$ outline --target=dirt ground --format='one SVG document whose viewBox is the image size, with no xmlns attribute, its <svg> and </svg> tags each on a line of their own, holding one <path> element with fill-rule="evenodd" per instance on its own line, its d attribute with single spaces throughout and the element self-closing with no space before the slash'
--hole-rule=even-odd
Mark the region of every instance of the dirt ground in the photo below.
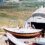
<svg viewBox="0 0 45 45">
<path fill-rule="evenodd" d="M 4 36 L 5 32 L 0 32 L 0 45 L 9 45 L 8 41 L 7 44 L 5 41 L 6 37 Z"/>
</svg>

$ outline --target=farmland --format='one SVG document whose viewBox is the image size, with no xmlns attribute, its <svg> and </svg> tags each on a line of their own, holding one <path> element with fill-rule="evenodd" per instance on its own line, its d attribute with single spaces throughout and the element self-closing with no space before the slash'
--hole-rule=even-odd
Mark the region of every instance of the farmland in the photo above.
<svg viewBox="0 0 45 45">
<path fill-rule="evenodd" d="M 11 27 L 16 27 L 17 25 L 17 20 L 20 19 L 24 20 L 24 21 L 28 19 L 29 17 L 30 19 L 30 17 L 35 10 L 35 8 L 31 8 L 30 10 L 22 10 L 10 9 L 0 9 L 0 27 L 4 26 Z M 2 31 L 1 29 L 0 31 Z M 15 20 L 16 20 L 16 21 L 15 22 Z"/>
<path fill-rule="evenodd" d="M 12 27 L 16 27 L 17 25 L 17 20 L 20 19 L 24 20 L 24 21 L 31 17 L 32 13 L 38 8 L 39 8 L 39 6 L 43 5 L 43 3 L 35 2 L 23 1 L 21 2 L 23 3 L 15 3 L 17 2 L 11 3 L 13 2 L 8 3 L 4 3 L 0 4 L 0 26 L 5 26 Z M 15 22 L 15 20 L 16 20 L 16 21 Z"/>
</svg>

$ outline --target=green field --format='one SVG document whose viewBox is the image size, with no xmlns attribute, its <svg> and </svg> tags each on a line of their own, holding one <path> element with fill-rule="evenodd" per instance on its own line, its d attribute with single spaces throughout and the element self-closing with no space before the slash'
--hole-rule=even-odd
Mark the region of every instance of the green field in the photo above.
<svg viewBox="0 0 45 45">
<path fill-rule="evenodd" d="M 4 26 L 9 27 L 16 27 L 18 22 L 18 19 L 21 19 L 25 21 L 26 20 L 32 16 L 32 14 L 35 10 L 43 5 L 45 8 L 45 1 L 41 2 L 38 2 L 38 0 L 33 0 L 35 1 L 31 0 L 23 0 L 22 3 L 18 3 L 14 2 L 15 3 L 8 2 L 10 3 L 5 3 L 2 5 L 0 5 L 0 27 Z M 0 32 L 4 31 L 5 30 L 0 30 Z"/>
<path fill-rule="evenodd" d="M 13 9 L 14 10 L 8 9 L 1 9 L 0 12 L 0 27 L 3 26 L 12 27 L 16 27 L 17 25 L 17 20 L 20 19 L 27 20 L 31 15 L 33 11 L 29 10 L 24 10 L 20 11 L 22 10 L 17 11 Z M 15 20 L 16 20 L 16 21 L 15 22 Z M 1 31 L 1 30 L 0 29 L 0 31 Z"/>
<path fill-rule="evenodd" d="M 26 20 L 31 17 L 32 13 L 36 10 L 36 8 L 24 9 L 18 9 L 12 8 L 14 9 L 10 9 L 6 8 L 8 9 L 0 9 L 0 27 L 4 26 L 9 27 L 16 27 L 17 25 L 18 18 L 19 19 L 21 19 L 25 21 Z M 0 30 L 0 31 L 4 31 L 2 30 Z"/>
</svg>

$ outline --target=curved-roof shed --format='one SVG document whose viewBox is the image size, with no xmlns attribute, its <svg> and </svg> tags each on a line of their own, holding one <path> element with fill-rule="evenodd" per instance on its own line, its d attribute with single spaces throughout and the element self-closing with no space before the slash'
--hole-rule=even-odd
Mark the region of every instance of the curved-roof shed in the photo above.
<svg viewBox="0 0 45 45">
<path fill-rule="evenodd" d="M 45 20 L 45 8 L 40 8 L 38 9 L 32 13 L 32 16 L 26 21 L 29 22 L 43 22 L 44 24 Z"/>
<path fill-rule="evenodd" d="M 40 8 L 36 10 L 33 14 L 37 13 L 41 13 L 45 14 L 45 8 Z"/>
<path fill-rule="evenodd" d="M 44 17 L 45 19 L 45 8 L 41 8 L 37 9 L 37 10 L 33 12 L 32 17 L 39 16 Z"/>
</svg>

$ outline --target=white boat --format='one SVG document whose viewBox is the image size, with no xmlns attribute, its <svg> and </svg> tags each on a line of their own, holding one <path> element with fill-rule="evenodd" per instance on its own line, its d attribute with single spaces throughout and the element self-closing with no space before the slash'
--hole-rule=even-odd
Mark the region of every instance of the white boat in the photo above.
<svg viewBox="0 0 45 45">
<path fill-rule="evenodd" d="M 29 29 L 25 28 L 18 29 L 14 28 L 4 28 L 5 31 L 10 33 L 16 37 L 19 38 L 25 38 L 36 37 L 38 35 L 40 35 L 40 32 L 43 30 L 37 29 L 33 29 L 27 28 Z"/>
</svg>

